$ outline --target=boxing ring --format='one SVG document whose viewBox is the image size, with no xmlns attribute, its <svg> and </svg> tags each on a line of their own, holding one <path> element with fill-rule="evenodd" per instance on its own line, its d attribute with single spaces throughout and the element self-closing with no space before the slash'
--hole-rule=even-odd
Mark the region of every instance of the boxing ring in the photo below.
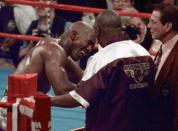
<svg viewBox="0 0 178 131">
<path fill-rule="evenodd" d="M 53 107 L 51 109 L 51 122 L 52 131 L 69 131 L 71 129 L 77 128 L 83 126 L 84 126 L 85 117 L 85 113 L 84 109 L 78 107 L 78 108 L 69 109 Z M 0 68 L 0 84 L 1 82 L 0 89 L 0 98 L 2 98 L 3 92 L 8 83 L 8 75 L 13 73 L 14 71 L 14 69 L 8 68 Z M 53 92 L 52 91 L 49 93 L 53 95 Z"/>
<path fill-rule="evenodd" d="M 36 86 L 37 78 L 36 74 L 16 75 L 12 75 L 14 69 L 5 69 L 1 68 L 0 71 L 0 81 L 2 84 L 0 88 L 1 92 L 8 84 L 8 94 L 7 92 L 8 102 L 0 102 L 0 107 L 7 108 L 7 131 L 51 131 L 49 130 L 58 131 L 66 131 L 75 128 L 79 127 L 84 126 L 85 116 L 84 118 L 85 111 L 80 108 L 69 109 L 57 108 L 51 108 L 50 103 L 50 98 L 46 95 L 42 95 L 37 93 L 37 88 Z M 37 7 L 46 7 L 63 10 L 78 12 L 98 13 L 102 11 L 103 9 L 94 8 L 78 6 L 71 5 L 59 4 L 47 2 L 40 2 L 25 0 L 5 0 L 5 4 L 18 4 L 29 5 Z M 25 35 L 21 35 L 4 33 L 0 32 L 0 37 L 5 37 L 12 38 L 20 40 L 33 41 L 38 41 L 44 38 L 42 37 L 33 36 Z M 116 11 L 122 16 L 129 16 L 140 17 L 144 19 L 148 19 L 151 15 L 147 13 L 135 13 L 123 11 Z M 66 126 L 68 128 L 60 128 Z M 60 119 L 63 118 L 63 123 Z"/>
</svg>

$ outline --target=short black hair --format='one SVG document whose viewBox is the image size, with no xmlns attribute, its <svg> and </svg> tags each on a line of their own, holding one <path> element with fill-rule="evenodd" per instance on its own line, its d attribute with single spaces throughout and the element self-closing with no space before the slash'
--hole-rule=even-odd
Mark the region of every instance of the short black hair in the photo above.
<svg viewBox="0 0 178 131">
<path fill-rule="evenodd" d="M 127 33 L 131 40 L 133 40 L 137 39 L 137 35 L 140 35 L 140 31 L 138 27 L 135 25 L 131 24 L 131 25 L 126 26 L 123 30 Z"/>
</svg>

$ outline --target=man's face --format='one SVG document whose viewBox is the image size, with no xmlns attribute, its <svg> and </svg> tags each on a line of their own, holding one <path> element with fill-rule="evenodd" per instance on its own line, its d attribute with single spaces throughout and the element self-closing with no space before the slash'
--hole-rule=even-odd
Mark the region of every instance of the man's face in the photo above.
<svg viewBox="0 0 178 131">
<path fill-rule="evenodd" d="M 49 16 L 53 15 L 52 16 L 54 15 L 54 9 L 46 8 L 40 7 L 36 7 L 36 11 L 38 16 L 41 17 L 46 17 L 48 14 L 49 12 Z"/>
<path fill-rule="evenodd" d="M 73 48 L 71 53 L 71 57 L 76 61 L 80 59 L 81 57 L 85 56 L 89 53 L 90 53 L 94 46 L 95 45 L 96 37 L 94 33 L 89 33 L 88 35 L 84 34 L 79 35 L 77 39 L 73 40 L 73 45 L 72 43 L 73 47 L 71 48 Z"/>
<path fill-rule="evenodd" d="M 115 10 L 123 9 L 123 8 L 131 6 L 131 1 L 129 0 L 111 0 L 114 11 Z"/>
<path fill-rule="evenodd" d="M 52 15 L 53 17 L 54 14 L 54 9 L 50 8 L 40 7 L 36 7 L 36 11 L 38 16 L 40 17 L 44 17 L 47 16 L 48 12 L 50 17 Z M 35 0 L 38 2 L 49 2 L 49 0 Z M 55 3 L 55 0 L 51 0 L 50 3 Z"/>
<path fill-rule="evenodd" d="M 166 33 L 166 27 L 165 26 L 167 25 L 163 25 L 160 20 L 161 15 L 159 11 L 153 11 L 152 15 L 151 16 L 150 20 L 148 24 L 148 28 L 149 28 L 153 39 L 157 39 L 162 40 L 164 37 Z"/>
</svg>

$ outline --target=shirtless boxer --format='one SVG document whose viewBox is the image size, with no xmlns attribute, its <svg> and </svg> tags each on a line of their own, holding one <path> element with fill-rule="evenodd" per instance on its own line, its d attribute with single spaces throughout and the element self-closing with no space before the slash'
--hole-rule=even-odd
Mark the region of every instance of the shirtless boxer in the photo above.
<svg viewBox="0 0 178 131">
<path fill-rule="evenodd" d="M 42 93 L 46 93 L 50 90 L 50 86 L 52 86 L 56 95 L 60 95 L 65 93 L 75 88 L 75 84 L 73 84 L 77 82 L 81 79 L 82 75 L 82 71 L 78 66 L 73 60 L 77 60 L 88 52 L 94 44 L 95 42 L 95 32 L 93 28 L 93 27 L 84 22 L 81 21 L 73 23 L 73 24 L 69 29 L 60 36 L 58 40 L 52 38 L 48 38 L 40 41 L 38 43 L 29 53 L 20 63 L 17 68 L 14 74 L 36 73 L 38 74 L 38 91 L 41 91 Z M 72 77 L 72 82 L 69 81 L 68 76 L 67 74 L 74 74 L 74 77 Z"/>
<path fill-rule="evenodd" d="M 72 24 L 72 26 L 65 32 L 60 36 L 58 40 L 52 38 L 48 38 L 40 41 L 37 44 L 29 53 L 20 63 L 17 68 L 17 69 L 14 74 L 36 73 L 38 74 L 38 91 L 43 92 L 41 93 L 46 93 L 50 90 L 50 86 L 52 86 L 54 91 L 55 95 L 59 95 L 64 94 L 74 89 L 76 85 L 73 83 L 76 83 L 81 79 L 82 75 L 82 71 L 79 67 L 73 60 L 77 60 L 81 57 L 88 53 L 94 44 L 96 38 L 94 28 L 84 22 L 80 21 Z M 1 117 L 2 115 L 1 114 L 4 114 L 4 110 L 0 110 L 0 128 L 5 129 L 6 129 L 6 118 L 5 117 Z M 73 77 L 69 77 L 72 73 Z"/>
<path fill-rule="evenodd" d="M 37 73 L 38 75 L 38 91 L 41 91 L 42 93 L 46 93 L 50 90 L 50 86 L 52 85 L 55 95 L 60 95 L 65 93 L 75 88 L 75 84 L 69 81 L 68 78 L 67 73 L 74 74 L 75 81 L 73 78 L 73 82 L 77 82 L 81 79 L 82 75 L 82 71 L 73 60 L 77 60 L 88 52 L 94 44 L 95 42 L 95 32 L 93 28 L 89 25 L 88 24 L 81 21 L 78 22 L 75 22 L 69 29 L 69 30 L 65 32 L 60 36 L 58 40 L 48 38 L 39 42 L 19 64 L 15 73 L 16 74 L 33 73 Z M 73 68 L 75 65 L 75 69 Z"/>
</svg>

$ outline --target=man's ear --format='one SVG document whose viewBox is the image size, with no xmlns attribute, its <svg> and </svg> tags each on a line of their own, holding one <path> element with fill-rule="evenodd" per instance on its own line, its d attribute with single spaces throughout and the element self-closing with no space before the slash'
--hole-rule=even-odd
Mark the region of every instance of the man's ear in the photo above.
<svg viewBox="0 0 178 131">
<path fill-rule="evenodd" d="M 77 31 L 71 31 L 70 33 L 70 37 L 72 41 L 77 39 L 78 33 Z"/>
<path fill-rule="evenodd" d="M 168 31 L 172 30 L 172 23 L 168 22 L 170 23 L 167 23 L 165 24 L 166 28 L 166 32 L 170 32 Z"/>
</svg>

